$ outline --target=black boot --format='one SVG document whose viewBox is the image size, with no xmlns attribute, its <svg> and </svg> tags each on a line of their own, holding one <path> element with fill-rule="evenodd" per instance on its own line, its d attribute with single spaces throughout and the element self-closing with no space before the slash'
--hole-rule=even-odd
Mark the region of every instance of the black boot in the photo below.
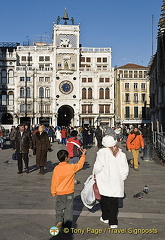
<svg viewBox="0 0 165 240">
<path fill-rule="evenodd" d="M 44 166 L 40 167 L 40 174 L 43 175 L 44 175 Z"/>
</svg>

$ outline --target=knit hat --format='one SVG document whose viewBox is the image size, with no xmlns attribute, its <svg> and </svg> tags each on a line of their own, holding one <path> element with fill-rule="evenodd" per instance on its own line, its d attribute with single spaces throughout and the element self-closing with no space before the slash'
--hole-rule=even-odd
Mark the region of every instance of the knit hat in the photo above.
<svg viewBox="0 0 165 240">
<path fill-rule="evenodd" d="M 104 137 L 103 137 L 102 141 L 102 145 L 105 147 L 112 147 L 116 145 L 117 141 L 118 140 L 113 140 L 115 139 L 111 136 L 107 135 Z"/>
</svg>

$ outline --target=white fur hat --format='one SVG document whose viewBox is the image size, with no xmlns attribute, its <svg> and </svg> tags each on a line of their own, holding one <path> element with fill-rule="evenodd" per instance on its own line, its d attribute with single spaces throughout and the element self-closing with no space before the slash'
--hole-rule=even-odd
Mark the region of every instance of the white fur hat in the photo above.
<svg viewBox="0 0 165 240">
<path fill-rule="evenodd" d="M 116 145 L 117 141 L 118 140 L 113 140 L 115 139 L 111 136 L 107 135 L 104 137 L 103 137 L 102 141 L 102 145 L 105 147 L 112 147 Z"/>
</svg>

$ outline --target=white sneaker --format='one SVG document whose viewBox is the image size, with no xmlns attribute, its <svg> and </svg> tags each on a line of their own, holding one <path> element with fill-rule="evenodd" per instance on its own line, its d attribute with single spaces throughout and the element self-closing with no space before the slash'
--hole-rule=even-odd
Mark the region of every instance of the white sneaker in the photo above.
<svg viewBox="0 0 165 240">
<path fill-rule="evenodd" d="M 112 229 L 117 228 L 119 227 L 116 225 L 110 225 L 110 228 L 114 228 Z"/>
<path fill-rule="evenodd" d="M 109 220 L 103 220 L 102 216 L 101 218 L 100 216 L 100 221 L 104 222 L 105 223 L 109 223 Z"/>
</svg>

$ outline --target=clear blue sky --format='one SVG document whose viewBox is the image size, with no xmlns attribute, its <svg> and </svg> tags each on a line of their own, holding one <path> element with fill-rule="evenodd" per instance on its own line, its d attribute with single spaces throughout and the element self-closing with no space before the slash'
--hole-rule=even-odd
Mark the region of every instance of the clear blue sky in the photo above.
<svg viewBox="0 0 165 240">
<path fill-rule="evenodd" d="M 162 0 L 45 0 L 47 1 L 39 0 L 8 0 L 6 1 L 1 1 L 0 42 L 6 41 L 7 42 L 11 41 L 23 43 L 28 37 L 31 41 L 34 35 L 49 35 L 51 40 L 52 30 L 52 23 L 56 22 L 57 16 L 63 16 L 64 9 L 66 6 L 69 17 L 74 17 L 76 25 L 80 23 L 80 42 L 83 47 L 112 47 L 112 66 L 120 66 L 130 62 L 146 66 L 150 59 L 152 52 L 152 15 L 154 15 L 154 53 L 156 50 L 157 25 L 160 17 L 162 2 Z"/>
</svg>

